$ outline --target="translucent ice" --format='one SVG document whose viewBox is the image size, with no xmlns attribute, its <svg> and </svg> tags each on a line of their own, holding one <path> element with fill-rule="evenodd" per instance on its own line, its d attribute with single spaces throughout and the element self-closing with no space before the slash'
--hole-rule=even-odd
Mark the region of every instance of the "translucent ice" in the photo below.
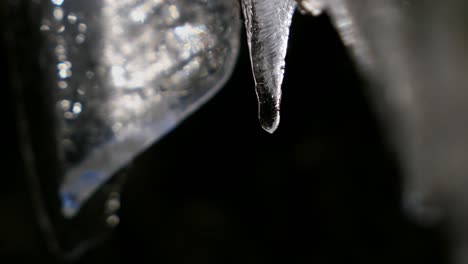
<svg viewBox="0 0 468 264">
<path fill-rule="evenodd" d="M 241 0 L 242 5 L 253 72 L 258 100 L 259 118 L 262 127 L 268 132 L 272 133 L 277 129 L 280 119 L 281 87 L 283 80 L 285 65 L 285 60 L 291 23 L 294 12 L 297 6 L 304 13 L 309 13 L 315 15 L 321 14 L 323 8 L 323 4 L 321 0 Z"/>
<path fill-rule="evenodd" d="M 280 117 L 281 86 L 283 79 L 285 64 L 285 60 L 291 22 L 296 5 L 295 0 L 242 0 L 243 10 L 247 32 L 248 41 L 251 57 L 259 106 L 259 117 L 262 127 L 268 132 L 273 133 L 278 126 Z"/>
<path fill-rule="evenodd" d="M 59 1 L 43 2 L 42 24 L 37 29 L 42 31 L 46 44 L 43 57 L 47 58 L 45 72 L 50 92 L 56 103 L 55 115 L 59 145 L 59 154 L 64 176 L 60 188 L 63 213 L 69 217 L 74 216 L 82 205 L 105 181 L 137 155 L 167 132 L 214 94 L 231 73 L 239 47 L 239 37 L 240 21 L 237 1 L 201 0 L 176 0 L 172 1 L 134 0 L 113 1 L 71 0 Z"/>
</svg>

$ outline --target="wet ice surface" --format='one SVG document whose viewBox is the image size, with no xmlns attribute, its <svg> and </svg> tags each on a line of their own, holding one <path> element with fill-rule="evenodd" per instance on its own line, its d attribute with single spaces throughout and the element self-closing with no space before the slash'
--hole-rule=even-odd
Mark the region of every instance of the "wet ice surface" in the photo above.
<svg viewBox="0 0 468 264">
<path fill-rule="evenodd" d="M 280 119 L 281 89 L 285 68 L 285 59 L 287 50 L 290 28 L 293 15 L 297 6 L 302 13 L 309 13 L 314 15 L 318 15 L 322 12 L 323 4 L 321 0 L 241 0 L 244 16 L 247 36 L 258 101 L 258 115 L 260 123 L 263 129 L 272 134 L 278 127 Z"/>
<path fill-rule="evenodd" d="M 272 133 L 276 130 L 279 124 L 280 113 L 281 89 L 285 66 L 285 60 L 291 22 L 296 5 L 295 0 L 243 0 L 242 3 L 251 58 L 258 100 L 259 116 L 260 123 L 265 130 Z"/>
<path fill-rule="evenodd" d="M 197 108 L 217 91 L 231 72 L 238 52 L 240 24 L 237 1 L 199 0 L 176 0 L 172 1 L 152 0 L 105 0 L 101 1 L 81 0 L 53 0 L 44 3 L 42 23 L 40 27 L 46 42 L 45 49 L 47 85 L 56 100 L 56 117 L 60 162 L 65 172 L 60 190 L 63 212 L 66 217 L 73 217 L 85 201 L 116 172 L 172 128 L 182 119 Z"/>
</svg>

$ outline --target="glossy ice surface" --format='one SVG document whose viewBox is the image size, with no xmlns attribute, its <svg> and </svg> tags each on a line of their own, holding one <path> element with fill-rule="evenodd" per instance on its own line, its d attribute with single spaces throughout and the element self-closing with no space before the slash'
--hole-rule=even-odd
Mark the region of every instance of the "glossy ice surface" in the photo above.
<svg viewBox="0 0 468 264">
<path fill-rule="evenodd" d="M 273 133 L 279 125 L 280 115 L 281 87 L 283 80 L 285 65 L 285 60 L 292 17 L 296 7 L 296 0 L 242 0 L 242 4 L 246 27 L 248 42 L 252 63 L 257 95 L 258 99 L 259 119 L 262 126 L 268 132 Z"/>
<path fill-rule="evenodd" d="M 282 84 L 286 66 L 285 61 L 289 37 L 290 28 L 293 16 L 297 7 L 303 13 L 309 13 L 317 16 L 321 13 L 324 6 L 321 0 L 241 0 L 245 23 L 248 43 L 255 83 L 255 87 L 258 100 L 258 115 L 260 123 L 265 131 L 272 133 L 278 128 L 280 119 L 280 109 L 282 93 Z"/>
<path fill-rule="evenodd" d="M 46 39 L 45 51 L 47 84 L 56 101 L 56 117 L 60 162 L 63 166 L 64 175 L 60 190 L 64 216 L 73 217 L 93 192 L 117 171 L 162 136 L 214 94 L 231 73 L 239 47 L 240 25 L 238 5 L 237 1 L 201 0 L 52 0 L 43 2 L 43 18 L 40 28 Z"/>
</svg>

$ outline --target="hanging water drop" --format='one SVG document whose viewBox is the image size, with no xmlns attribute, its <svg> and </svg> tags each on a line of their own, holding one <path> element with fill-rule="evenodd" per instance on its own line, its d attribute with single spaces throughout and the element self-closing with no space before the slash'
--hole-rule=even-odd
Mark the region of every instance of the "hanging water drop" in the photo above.
<svg viewBox="0 0 468 264">
<path fill-rule="evenodd" d="M 118 192 L 113 192 L 111 193 L 110 193 L 105 205 L 105 212 L 107 216 L 106 219 L 106 224 L 110 227 L 115 227 L 120 223 L 120 219 L 118 215 L 117 216 L 117 211 L 119 210 L 121 205 L 120 200 L 120 193 Z"/>
<path fill-rule="evenodd" d="M 106 211 L 108 214 L 112 214 L 116 212 L 116 211 L 120 209 L 120 195 L 118 192 L 114 192 L 109 195 L 109 198 L 106 203 Z"/>
<path fill-rule="evenodd" d="M 113 215 L 108 216 L 106 220 L 107 225 L 110 227 L 116 227 L 120 222 L 120 217 L 115 214 L 111 214 Z"/>
</svg>

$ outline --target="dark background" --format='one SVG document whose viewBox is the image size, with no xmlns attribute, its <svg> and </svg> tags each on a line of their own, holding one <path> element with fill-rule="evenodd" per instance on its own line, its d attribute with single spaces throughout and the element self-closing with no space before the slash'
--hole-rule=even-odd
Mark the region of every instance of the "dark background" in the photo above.
<svg viewBox="0 0 468 264">
<path fill-rule="evenodd" d="M 281 125 L 273 136 L 261 130 L 257 118 L 257 105 L 245 37 L 235 72 L 224 88 L 209 102 L 136 160 L 131 168 L 122 193 L 121 223 L 104 243 L 85 254 L 78 263 L 360 263 L 446 263 L 445 245 L 436 228 L 418 226 L 405 217 L 401 208 L 400 194 L 402 174 L 366 95 L 367 83 L 360 76 L 325 15 L 318 18 L 297 15 L 293 21 L 283 92 Z M 3 151 L 6 157 L 0 184 L 0 263 L 19 263 L 37 261 L 48 263 L 59 263 L 47 250 L 37 224 L 22 169 L 23 165 L 17 144 L 18 134 L 15 127 L 14 102 L 7 94 L 2 105 L 4 140 Z"/>
</svg>

